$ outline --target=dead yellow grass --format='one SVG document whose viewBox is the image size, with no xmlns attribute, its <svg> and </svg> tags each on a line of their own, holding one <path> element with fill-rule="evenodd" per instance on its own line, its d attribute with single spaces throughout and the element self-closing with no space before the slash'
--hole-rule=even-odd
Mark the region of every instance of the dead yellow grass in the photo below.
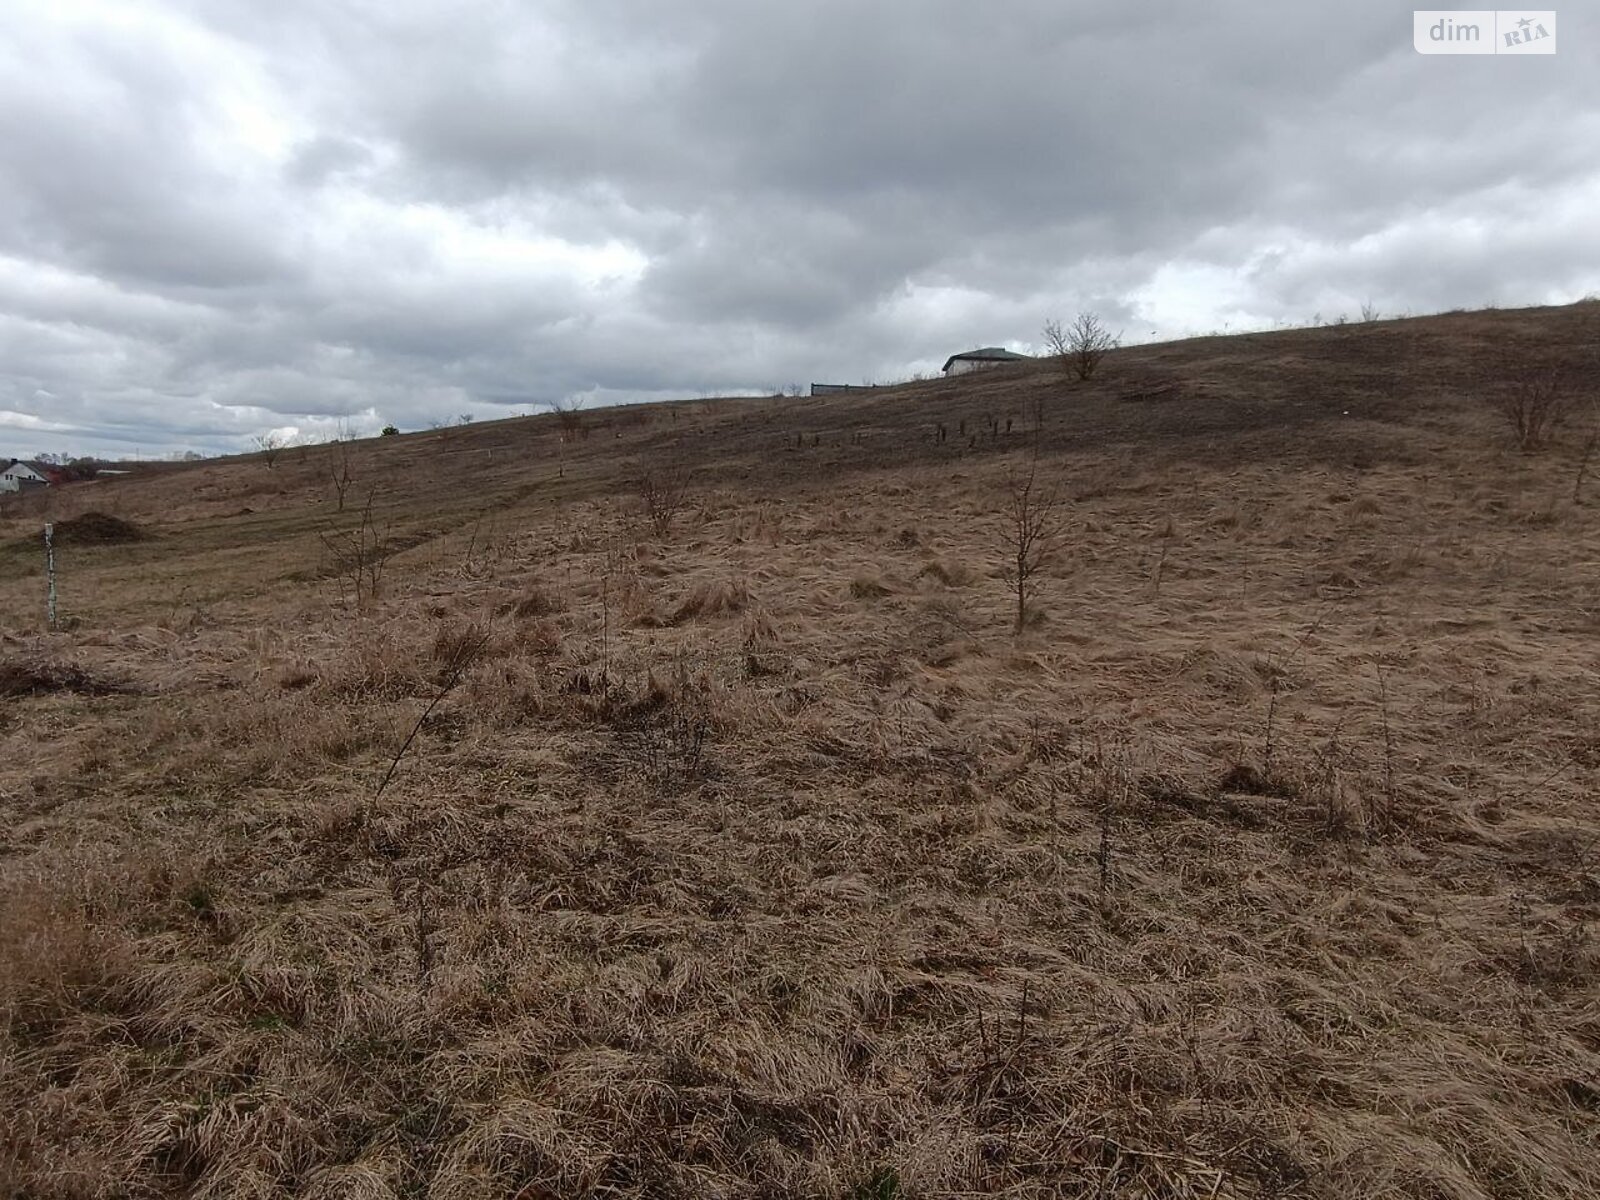
<svg viewBox="0 0 1600 1200">
<path fill-rule="evenodd" d="M 1574 448 L 1516 454 L 1470 390 L 1493 365 L 1580 355 L 1593 317 L 1582 307 L 1201 342 L 1112 355 L 1093 387 L 1026 372 L 842 400 L 724 403 L 600 427 L 557 452 L 554 422 L 475 427 L 360 447 L 355 486 L 374 487 L 390 539 L 380 596 L 358 608 L 328 578 L 320 534 L 342 522 L 309 451 L 102 486 L 92 506 L 148 527 L 150 540 L 62 554 L 65 632 L 41 632 L 40 581 L 19 549 L 0 591 L 1 659 L 25 678 L 117 684 L 14 688 L 0 717 L 9 770 L 0 798 L 0 1193 L 19 1196 L 943 1196 L 976 1195 L 1586 1197 L 1600 1192 L 1600 991 L 1596 985 L 1600 755 L 1600 517 L 1570 499 Z M 1035 394 L 1049 395 L 1042 466 L 1067 496 L 1065 537 L 1040 574 L 1036 623 L 1013 637 L 1001 514 Z M 650 455 L 696 470 L 693 503 L 660 540 L 617 495 Z M 467 459 L 483 466 L 480 491 L 458 486 Z M 426 710 L 387 788 L 377 787 Z"/>
</svg>

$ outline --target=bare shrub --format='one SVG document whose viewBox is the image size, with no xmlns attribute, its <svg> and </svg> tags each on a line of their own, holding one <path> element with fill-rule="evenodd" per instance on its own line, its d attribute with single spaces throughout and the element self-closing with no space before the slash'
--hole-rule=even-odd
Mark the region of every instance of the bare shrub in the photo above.
<svg viewBox="0 0 1600 1200">
<path fill-rule="evenodd" d="M 685 503 L 688 493 L 689 474 L 681 470 L 646 473 L 637 483 L 637 490 L 653 530 L 658 538 L 666 538 L 670 533 L 672 525 Z"/>
<path fill-rule="evenodd" d="M 645 695 L 633 707 L 626 722 L 615 731 L 642 774 L 657 786 L 688 785 L 703 777 L 709 767 L 707 750 L 713 738 L 717 723 L 710 681 L 702 676 L 691 678 L 682 662 L 666 680 L 651 670 Z"/>
<path fill-rule="evenodd" d="M 1514 383 L 1510 390 L 1495 399 L 1495 405 L 1510 427 L 1519 450 L 1528 454 L 1543 449 L 1568 408 L 1570 398 L 1563 388 L 1559 373 L 1554 370 L 1529 371 Z"/>
<path fill-rule="evenodd" d="M 1058 319 L 1048 320 L 1044 327 L 1044 335 L 1052 357 L 1059 359 L 1079 380 L 1087 380 L 1092 376 L 1107 353 L 1119 344 L 1120 339 L 1110 333 L 1094 313 L 1080 313 L 1069 327 L 1064 328 Z"/>
</svg>

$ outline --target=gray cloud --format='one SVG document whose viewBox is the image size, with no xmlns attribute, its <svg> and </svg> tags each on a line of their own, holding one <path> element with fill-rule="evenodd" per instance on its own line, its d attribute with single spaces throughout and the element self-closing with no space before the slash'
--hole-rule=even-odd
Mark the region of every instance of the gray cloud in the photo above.
<svg viewBox="0 0 1600 1200">
<path fill-rule="evenodd" d="M 1369 301 L 1388 311 L 1562 300 L 1600 289 L 1600 174 L 1588 156 L 1600 115 L 1593 88 L 1600 20 L 1563 10 L 1555 58 L 1421 57 L 1411 49 L 1410 14 L 1378 1 L 1293 7 L 1256 0 L 1139 5 L 1026 0 L 987 11 L 945 0 L 767 6 L 732 0 L 642 5 L 618 0 L 476 3 L 142 0 L 23 0 L 0 34 L 0 451 L 234 449 L 269 427 L 321 434 L 350 414 L 364 427 L 518 411 L 580 393 L 608 400 L 903 376 L 974 344 L 1035 342 L 1043 319 L 1093 305 L 1135 337 L 1331 316 Z"/>
</svg>

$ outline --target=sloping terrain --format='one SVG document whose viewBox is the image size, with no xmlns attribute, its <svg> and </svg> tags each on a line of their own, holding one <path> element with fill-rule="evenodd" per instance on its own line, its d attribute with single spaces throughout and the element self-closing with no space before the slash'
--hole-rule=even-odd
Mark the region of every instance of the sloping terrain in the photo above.
<svg viewBox="0 0 1600 1200">
<path fill-rule="evenodd" d="M 1591 924 L 1600 913 L 1600 461 L 1583 462 L 1600 384 L 1600 306 L 1586 304 L 1199 340 L 1117 351 L 1086 384 L 1041 364 L 842 397 L 724 400 L 503 422 L 181 467 L 24 498 L 0 517 L 0 738 L 0 1194 L 19 1196 L 728 1196 L 1587 1197 L 1600 1193 L 1600 994 Z M 46 633 L 38 524 L 93 514 L 128 522 L 138 540 L 63 545 L 58 554 L 61 632 Z M 1048 535 L 1021 631 L 1008 567 L 1018 492 L 1031 477 Z M 1522 453 L 1500 409 L 1554 373 L 1571 406 L 1545 447 Z"/>
</svg>

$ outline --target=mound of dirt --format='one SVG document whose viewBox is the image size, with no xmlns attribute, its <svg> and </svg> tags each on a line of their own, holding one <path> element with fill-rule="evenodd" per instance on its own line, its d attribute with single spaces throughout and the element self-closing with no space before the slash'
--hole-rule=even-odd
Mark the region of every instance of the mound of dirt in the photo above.
<svg viewBox="0 0 1600 1200">
<path fill-rule="evenodd" d="M 145 540 L 148 535 L 138 526 L 126 520 L 100 512 L 91 511 L 54 525 L 53 535 L 55 543 L 80 545 L 128 543 Z"/>
<path fill-rule="evenodd" d="M 59 523 L 54 534 L 57 546 L 111 546 L 117 542 L 143 542 L 149 535 L 137 525 L 103 512 L 86 512 L 81 516 Z"/>
</svg>

